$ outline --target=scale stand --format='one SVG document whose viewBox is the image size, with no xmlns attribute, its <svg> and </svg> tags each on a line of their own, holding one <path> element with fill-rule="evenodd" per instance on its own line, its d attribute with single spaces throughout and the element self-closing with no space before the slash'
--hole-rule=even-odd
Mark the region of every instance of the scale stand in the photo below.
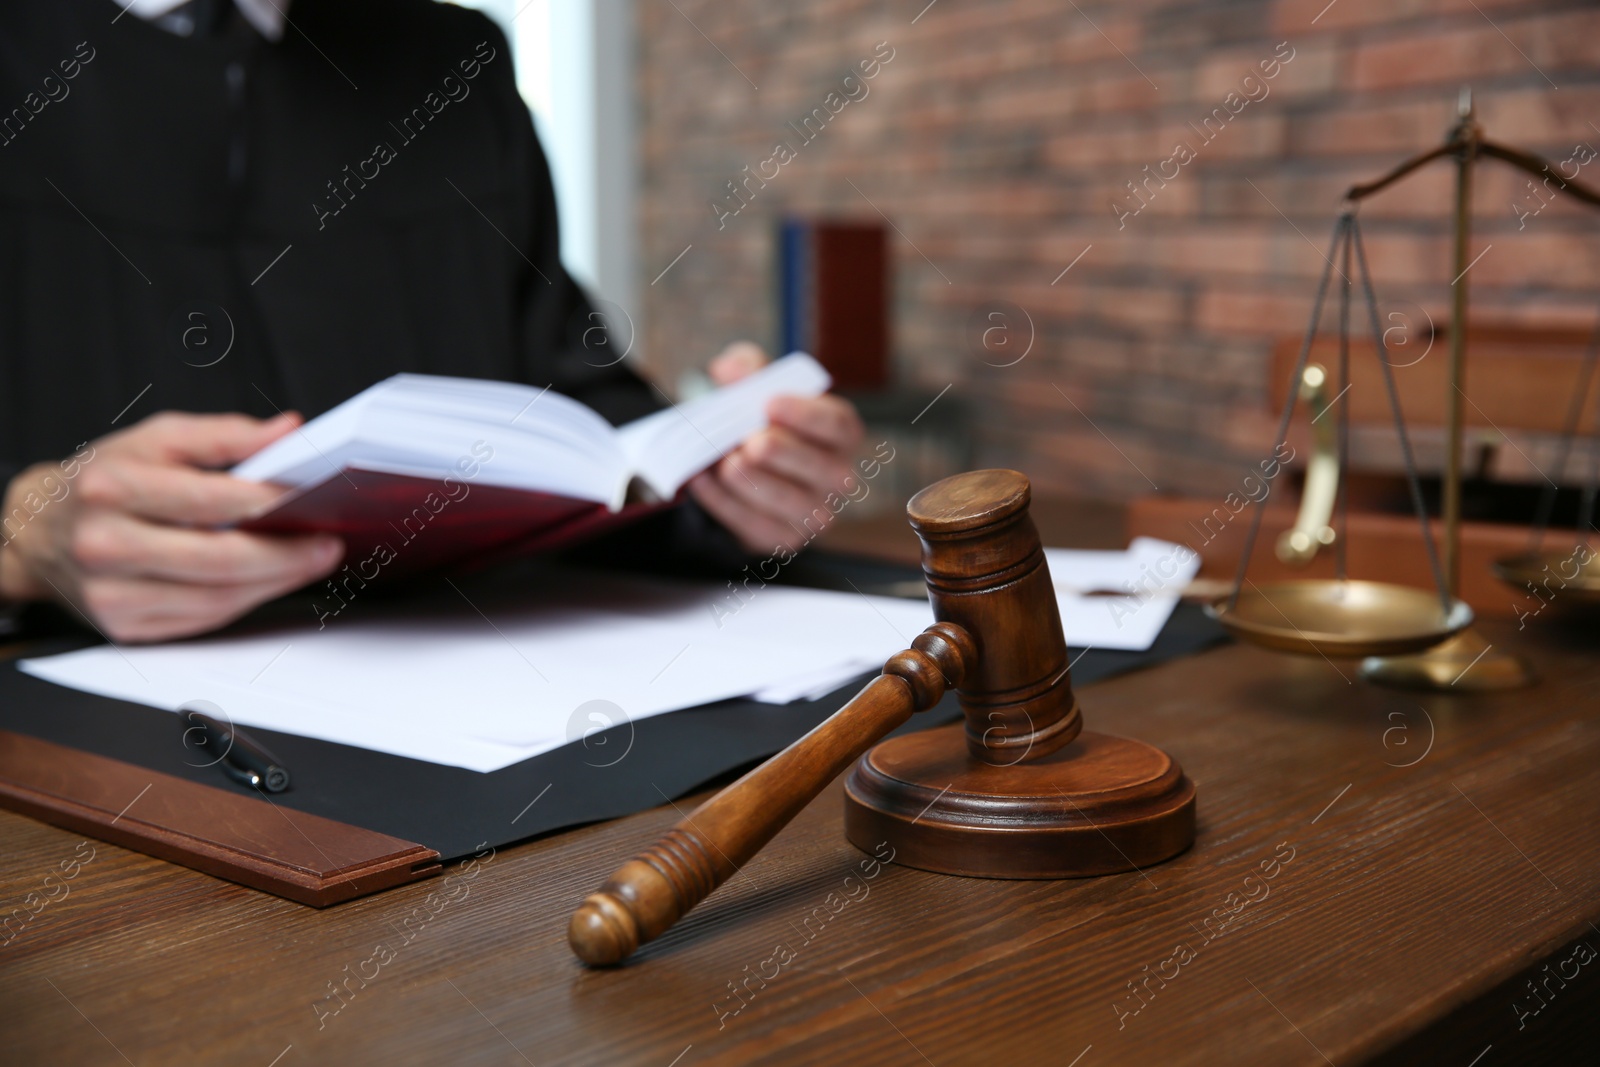
<svg viewBox="0 0 1600 1067">
<path fill-rule="evenodd" d="M 1460 557 L 1461 454 L 1463 433 L 1463 377 L 1465 357 L 1470 229 L 1470 199 L 1472 170 L 1481 140 L 1481 130 L 1474 119 L 1470 90 L 1463 90 L 1459 105 L 1459 120 L 1446 145 L 1456 162 L 1452 316 L 1451 320 L 1447 438 L 1443 508 L 1447 586 L 1452 595 L 1459 589 Z M 1360 666 L 1363 677 L 1376 684 L 1413 689 L 1486 691 L 1524 688 L 1538 681 L 1530 665 L 1519 656 L 1493 648 L 1475 629 L 1468 628 L 1433 648 L 1408 655 L 1367 657 Z M 1350 193 L 1351 199 L 1370 194 L 1398 177 L 1404 165 L 1386 179 Z"/>
<path fill-rule="evenodd" d="M 1463 88 L 1458 107 L 1458 121 L 1445 145 L 1405 163 L 1377 182 L 1351 189 L 1348 195 L 1352 201 L 1369 196 L 1435 158 L 1450 155 L 1456 162 L 1453 297 L 1450 336 L 1446 472 L 1443 486 L 1444 560 L 1448 590 L 1453 597 L 1459 589 L 1464 379 L 1469 276 L 1471 170 L 1480 154 L 1497 158 L 1541 178 L 1552 173 L 1543 159 L 1487 141 L 1475 120 L 1470 91 Z M 1518 656 L 1496 649 L 1474 630 L 1468 629 L 1427 651 L 1408 655 L 1367 658 L 1360 667 L 1364 677 L 1377 684 L 1421 689 L 1482 691 L 1523 688 L 1538 680 L 1529 664 Z M 1580 185 L 1558 179 L 1558 187 L 1579 199 L 1600 207 L 1600 197 Z"/>
</svg>

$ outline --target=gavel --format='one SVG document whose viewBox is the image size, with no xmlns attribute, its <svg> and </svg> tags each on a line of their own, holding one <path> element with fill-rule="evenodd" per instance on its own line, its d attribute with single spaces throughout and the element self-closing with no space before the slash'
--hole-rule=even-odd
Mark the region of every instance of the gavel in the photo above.
<svg viewBox="0 0 1600 1067">
<path fill-rule="evenodd" d="M 922 548 L 922 567 L 936 621 L 886 662 L 883 671 L 829 719 L 697 808 L 648 850 L 625 863 L 575 910 L 568 930 L 574 953 L 588 965 L 613 965 L 662 934 L 744 865 L 846 768 L 857 764 L 846 784 L 846 837 L 864 851 L 888 841 L 898 863 L 944 873 L 995 878 L 1060 878 L 1116 873 L 1156 864 L 1187 849 L 1194 838 L 1194 787 L 1169 755 L 1141 742 L 1083 731 L 1056 600 L 1039 536 L 1029 514 L 1030 485 L 1022 473 L 988 469 L 947 478 L 915 494 L 906 510 Z M 931 709 L 952 688 L 957 691 L 965 722 L 882 740 L 916 713 Z"/>
</svg>

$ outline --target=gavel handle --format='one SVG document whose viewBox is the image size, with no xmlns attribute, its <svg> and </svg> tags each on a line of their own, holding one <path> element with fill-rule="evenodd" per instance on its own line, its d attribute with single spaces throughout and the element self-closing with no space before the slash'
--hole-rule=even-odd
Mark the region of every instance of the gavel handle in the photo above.
<svg viewBox="0 0 1600 1067">
<path fill-rule="evenodd" d="M 975 664 L 977 650 L 969 633 L 952 623 L 935 623 L 886 663 L 883 673 L 822 724 L 700 806 L 647 851 L 623 864 L 599 890 L 586 898 L 572 916 L 568 940 L 577 957 L 591 965 L 618 964 L 642 944 L 660 936 L 757 853 L 843 770 L 915 712 L 931 709 L 949 688 L 957 686 Z"/>
</svg>

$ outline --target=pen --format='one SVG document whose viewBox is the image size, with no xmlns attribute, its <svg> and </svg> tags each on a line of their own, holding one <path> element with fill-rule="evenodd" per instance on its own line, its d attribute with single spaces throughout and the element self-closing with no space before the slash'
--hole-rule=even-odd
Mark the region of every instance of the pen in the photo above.
<svg viewBox="0 0 1600 1067">
<path fill-rule="evenodd" d="M 224 723 L 191 708 L 183 713 L 189 724 L 184 733 L 196 728 L 201 732 L 201 741 L 207 751 L 221 753 L 214 764 L 232 779 L 244 785 L 274 793 L 281 793 L 289 788 L 289 772 L 276 757 L 233 725 Z"/>
</svg>

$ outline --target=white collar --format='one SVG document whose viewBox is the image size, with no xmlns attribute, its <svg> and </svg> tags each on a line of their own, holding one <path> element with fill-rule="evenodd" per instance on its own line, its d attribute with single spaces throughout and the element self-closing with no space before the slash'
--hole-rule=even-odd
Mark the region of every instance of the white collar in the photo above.
<svg viewBox="0 0 1600 1067">
<path fill-rule="evenodd" d="M 265 39 L 275 42 L 282 38 L 287 17 L 286 12 L 291 0 L 232 0 L 241 14 Z M 169 15 L 189 0 L 114 0 L 128 12 L 147 21 L 155 21 Z"/>
</svg>

